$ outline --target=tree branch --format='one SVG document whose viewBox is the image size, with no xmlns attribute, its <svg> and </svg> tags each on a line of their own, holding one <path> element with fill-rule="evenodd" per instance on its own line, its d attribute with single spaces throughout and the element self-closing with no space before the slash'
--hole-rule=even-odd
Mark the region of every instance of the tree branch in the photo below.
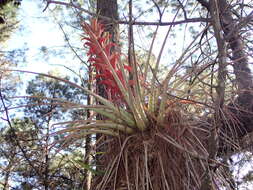
<svg viewBox="0 0 253 190">
<path fill-rule="evenodd" d="M 210 11 L 210 6 L 209 1 L 203 0 L 197 0 L 199 3 L 209 11 Z"/>
<path fill-rule="evenodd" d="M 142 25 L 146 26 L 150 25 L 157 26 L 172 26 L 180 24 L 191 23 L 204 22 L 208 22 L 212 21 L 208 18 L 200 18 L 202 17 L 196 18 L 189 18 L 184 20 L 169 22 L 153 22 L 135 21 L 131 21 L 118 20 L 97 14 L 90 11 L 72 3 L 69 3 L 57 1 L 48 0 L 46 1 L 47 3 L 46 7 L 47 9 L 50 4 L 55 4 L 67 6 L 70 6 L 77 9 L 82 12 L 86 13 L 92 16 L 97 17 L 102 20 L 103 20 L 116 24 L 124 24 L 129 25 L 130 23 L 131 22 L 132 25 Z M 42 10 L 45 11 L 46 9 Z"/>
<path fill-rule="evenodd" d="M 236 24 L 232 16 L 231 10 L 226 0 L 219 0 L 218 2 L 220 11 L 221 15 L 221 21 L 223 32 L 224 32 L 226 41 L 229 43 L 230 48 L 232 51 L 232 60 L 236 60 L 238 61 L 231 66 L 233 66 L 237 84 L 239 89 L 239 91 L 246 91 L 252 88 L 253 87 L 253 83 L 251 75 L 251 72 L 248 66 L 248 60 L 246 55 L 244 51 L 244 46 L 239 34 L 239 30 L 235 30 L 236 26 Z"/>
<path fill-rule="evenodd" d="M 0 77 L 0 97 L 4 110 L 6 117 L 6 119 L 4 119 L 8 124 L 11 130 L 12 136 L 13 134 L 13 139 L 17 146 L 19 148 L 23 155 L 25 159 L 34 171 L 40 175 L 40 173 L 36 168 L 29 158 L 29 157 L 26 152 L 23 148 L 18 139 L 18 137 L 13 126 L 12 125 L 11 121 L 9 117 L 8 109 L 5 103 L 4 98 L 2 94 L 1 85 L 1 81 L 2 77 Z"/>
<path fill-rule="evenodd" d="M 182 10 L 183 10 L 184 17 L 187 21 L 187 14 L 183 4 L 180 0 L 177 0 Z"/>
</svg>

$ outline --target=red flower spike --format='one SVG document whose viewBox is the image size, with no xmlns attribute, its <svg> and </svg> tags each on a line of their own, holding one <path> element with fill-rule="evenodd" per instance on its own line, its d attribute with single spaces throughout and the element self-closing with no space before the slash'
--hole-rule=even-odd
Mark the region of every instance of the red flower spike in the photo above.
<svg viewBox="0 0 253 190">
<path fill-rule="evenodd" d="M 84 46 L 89 48 L 87 55 L 89 56 L 88 60 L 97 71 L 95 78 L 102 80 L 98 83 L 104 85 L 107 94 L 109 99 L 114 102 L 118 102 L 122 98 L 122 94 L 114 78 L 110 67 L 106 63 L 105 56 L 107 57 L 111 65 L 118 77 L 122 83 L 126 88 L 126 81 L 124 81 L 123 74 L 118 65 L 119 60 L 120 58 L 120 54 L 112 50 L 113 46 L 114 47 L 118 45 L 110 41 L 111 35 L 104 31 L 104 26 L 99 23 L 97 19 L 92 19 L 90 25 L 86 23 L 82 23 L 82 28 L 87 36 L 82 38 L 82 40 L 85 40 Z M 132 72 L 132 68 L 129 66 L 124 66 L 124 70 L 129 73 Z M 133 83 L 133 81 L 128 81 L 130 87 Z M 101 48 L 102 48 L 104 52 L 101 52 Z"/>
<path fill-rule="evenodd" d="M 130 66 L 126 66 L 125 64 L 124 69 L 125 69 L 129 72 L 132 72 L 132 67 Z"/>
</svg>

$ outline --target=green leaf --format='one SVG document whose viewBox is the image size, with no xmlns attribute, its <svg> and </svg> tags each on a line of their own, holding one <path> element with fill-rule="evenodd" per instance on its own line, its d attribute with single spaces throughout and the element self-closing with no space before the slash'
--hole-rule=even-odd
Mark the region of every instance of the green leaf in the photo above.
<svg viewBox="0 0 253 190">
<path fill-rule="evenodd" d="M 80 167 L 89 171 L 93 174 L 96 175 L 103 175 L 105 172 L 101 170 L 97 170 L 93 168 L 94 167 L 90 165 L 85 163 L 81 160 L 74 160 L 72 161 L 80 166 Z"/>
</svg>

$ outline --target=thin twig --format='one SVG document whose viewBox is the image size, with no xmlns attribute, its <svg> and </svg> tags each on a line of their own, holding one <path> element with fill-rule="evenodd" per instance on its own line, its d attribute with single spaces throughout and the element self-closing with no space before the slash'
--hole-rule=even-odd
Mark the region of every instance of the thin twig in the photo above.
<svg viewBox="0 0 253 190">
<path fill-rule="evenodd" d="M 187 20 L 187 14 L 185 8 L 183 4 L 180 0 L 177 0 L 180 6 L 183 11 L 185 20 Z"/>
<path fill-rule="evenodd" d="M 64 36 L 65 40 L 66 40 L 68 45 L 72 51 L 81 62 L 88 68 L 89 66 L 78 54 L 74 48 L 71 44 L 66 33 L 63 28 L 62 24 L 58 23 L 59 26 Z"/>
<path fill-rule="evenodd" d="M 210 6 L 208 1 L 204 0 L 197 0 L 199 3 L 209 11 L 210 11 Z"/>
<path fill-rule="evenodd" d="M 180 24 L 190 23 L 203 22 L 208 22 L 212 21 L 208 18 L 207 19 L 205 18 L 200 17 L 198 18 L 189 18 L 184 20 L 169 22 L 154 22 L 136 21 L 132 21 L 131 24 L 133 25 L 154 26 L 172 26 Z M 116 20 L 115 19 L 104 16 L 99 15 L 81 7 L 76 5 L 72 3 L 69 3 L 57 1 L 48 0 L 47 3 L 47 8 L 49 4 L 55 4 L 62 5 L 75 8 L 82 12 L 84 12 L 90 15 L 101 19 L 106 21 L 111 22 L 115 24 L 125 24 L 129 25 L 130 23 L 130 21 Z"/>
<path fill-rule="evenodd" d="M 163 13 L 161 12 L 163 11 L 161 11 L 159 6 L 155 0 L 152 0 L 152 1 L 157 9 L 157 10 L 159 14 L 159 22 L 161 22 Z"/>
<path fill-rule="evenodd" d="M 1 86 L 2 76 L 0 78 L 0 97 L 4 110 L 6 116 L 5 120 L 3 117 L 3 120 L 7 122 L 11 130 L 13 137 L 12 141 L 13 140 L 14 140 L 17 146 L 21 151 L 25 159 L 31 167 L 39 176 L 43 178 L 40 173 L 33 164 L 29 158 L 29 157 L 26 152 L 21 145 L 18 139 L 18 137 L 16 133 L 15 134 L 15 129 L 12 125 L 9 115 L 8 109 L 5 103 L 4 98 L 2 94 L 2 90 Z"/>
</svg>

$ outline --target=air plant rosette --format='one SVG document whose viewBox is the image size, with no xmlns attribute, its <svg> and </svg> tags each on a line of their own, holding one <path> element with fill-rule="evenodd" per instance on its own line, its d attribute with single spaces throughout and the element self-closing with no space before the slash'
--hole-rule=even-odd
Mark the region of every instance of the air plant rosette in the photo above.
<svg viewBox="0 0 253 190">
<path fill-rule="evenodd" d="M 103 116 L 104 120 L 94 120 L 83 127 L 88 134 L 99 133 L 108 136 L 112 136 L 106 145 L 106 151 L 99 162 L 104 168 L 104 172 L 102 176 L 97 176 L 93 182 L 93 189 L 101 190 L 106 189 L 130 189 L 146 190 L 149 189 L 171 189 L 175 190 L 190 189 L 199 189 L 202 180 L 205 176 L 208 159 L 208 154 L 203 145 L 204 140 L 198 138 L 200 133 L 204 134 L 209 132 L 198 130 L 198 124 L 194 122 L 184 108 L 189 105 L 193 106 L 191 101 L 185 101 L 172 98 L 167 95 L 168 87 L 168 77 L 165 78 L 164 82 L 158 85 L 155 81 L 155 76 L 149 80 L 146 73 L 138 74 L 138 67 L 130 66 L 122 61 L 122 54 L 116 51 L 117 44 L 111 42 L 109 33 L 105 32 L 103 25 L 99 23 L 97 19 L 92 19 L 90 24 L 86 23 L 81 24 L 85 34 L 84 41 L 84 45 L 89 49 L 88 53 L 89 61 L 96 72 L 95 79 L 99 79 L 97 85 L 103 85 L 106 93 L 106 99 L 93 92 L 89 94 L 94 96 L 99 104 L 90 106 L 89 109 Z"/>
</svg>

